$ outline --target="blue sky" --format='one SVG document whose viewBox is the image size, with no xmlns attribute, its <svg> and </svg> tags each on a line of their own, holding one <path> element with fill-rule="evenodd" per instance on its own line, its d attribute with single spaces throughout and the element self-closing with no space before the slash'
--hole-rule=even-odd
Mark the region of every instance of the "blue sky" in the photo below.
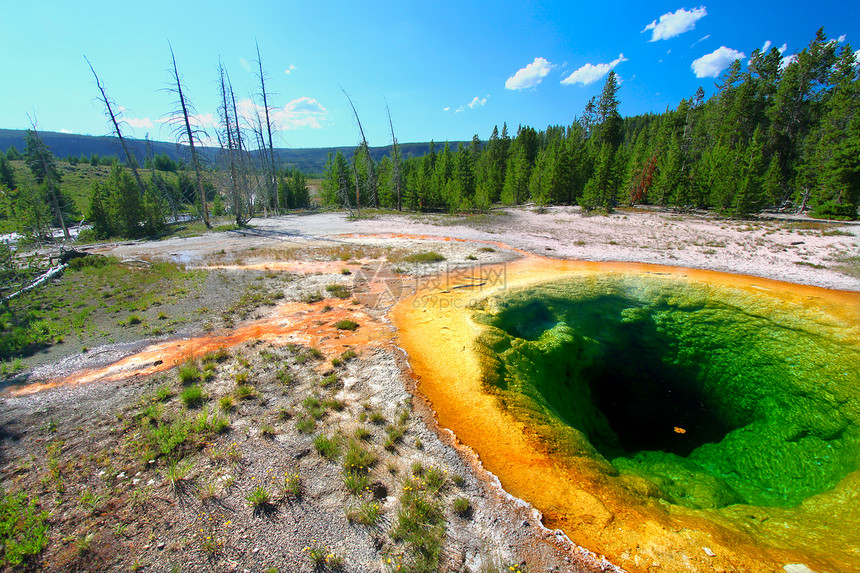
<svg viewBox="0 0 860 573">
<path fill-rule="evenodd" d="M 171 128 L 163 123 L 175 103 L 166 91 L 170 61 L 168 40 L 172 43 L 187 94 L 205 125 L 218 113 L 217 64 L 220 57 L 231 76 L 238 99 L 248 101 L 257 90 L 255 40 L 259 43 L 278 128 L 276 147 L 324 147 L 357 144 L 359 133 L 341 86 L 351 95 L 372 146 L 390 143 L 385 105 L 387 100 L 399 141 L 487 139 L 494 125 L 506 121 L 513 136 L 519 123 L 537 127 L 571 123 L 592 96 L 598 95 L 610 68 L 622 79 L 619 94 L 622 115 L 665 111 L 703 86 L 710 96 L 718 72 L 737 56 L 746 58 L 767 43 L 789 56 L 803 48 L 823 25 L 829 38 L 860 48 L 860 5 L 857 1 L 680 3 L 666 2 L 434 2 L 225 1 L 61 2 L 33 1 L 5 2 L 0 14 L 0 128 L 26 129 L 34 116 L 41 130 L 106 135 L 109 131 L 84 54 L 89 58 L 112 97 L 123 109 L 129 135 L 171 141 Z"/>
</svg>

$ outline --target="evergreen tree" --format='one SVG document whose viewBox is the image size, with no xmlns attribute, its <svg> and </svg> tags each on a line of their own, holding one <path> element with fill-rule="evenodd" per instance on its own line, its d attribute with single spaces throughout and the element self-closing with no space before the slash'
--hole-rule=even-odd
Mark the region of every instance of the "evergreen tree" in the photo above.
<svg viewBox="0 0 860 573">
<path fill-rule="evenodd" d="M 10 191 L 17 188 L 14 175 L 14 171 L 9 161 L 5 155 L 0 154 L 0 185 L 4 186 Z"/>
</svg>

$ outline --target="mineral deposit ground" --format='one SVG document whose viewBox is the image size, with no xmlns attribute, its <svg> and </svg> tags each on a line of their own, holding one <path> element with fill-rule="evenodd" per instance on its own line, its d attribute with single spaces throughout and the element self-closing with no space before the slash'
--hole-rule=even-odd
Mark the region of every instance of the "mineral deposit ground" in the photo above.
<svg viewBox="0 0 860 573">
<path fill-rule="evenodd" d="M 182 239 L 95 245 L 86 251 L 144 285 L 162 262 L 184 268 L 181 285 L 158 283 L 131 315 L 100 303 L 124 296 L 105 285 L 81 329 L 23 359 L 25 370 L 6 382 L 0 401 L 0 482 L 8 497 L 21 493 L 30 504 L 41 550 L 18 567 L 52 571 L 670 571 L 860 571 L 857 363 L 860 341 L 860 225 L 775 217 L 742 221 L 647 210 L 622 210 L 607 216 L 588 216 L 573 208 L 519 209 L 469 216 L 380 214 L 354 220 L 339 212 L 254 219 L 248 228 Z M 39 291 L 46 300 L 67 281 L 97 281 L 82 263 Z"/>
</svg>

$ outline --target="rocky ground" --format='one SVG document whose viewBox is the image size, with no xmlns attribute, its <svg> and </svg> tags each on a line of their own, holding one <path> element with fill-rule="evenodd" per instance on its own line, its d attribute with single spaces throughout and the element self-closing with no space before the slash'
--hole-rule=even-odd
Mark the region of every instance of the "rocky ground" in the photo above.
<svg viewBox="0 0 860 573">
<path fill-rule="evenodd" d="M 50 525 L 45 551 L 28 566 L 48 570 L 252 571 L 361 571 L 418 570 L 437 557 L 443 571 L 596 571 L 613 566 L 540 525 L 539 516 L 524 503 L 508 496 L 453 436 L 435 426 L 432 412 L 414 390 L 408 367 L 385 314 L 418 283 L 453 269 L 504 262 L 520 255 L 506 246 L 554 257 L 649 262 L 750 274 L 845 290 L 860 290 L 860 226 L 784 220 L 735 221 L 651 211 L 626 211 L 606 217 L 586 216 L 571 208 L 553 208 L 541 213 L 523 209 L 467 217 L 386 215 L 351 221 L 338 212 L 255 220 L 247 230 L 180 239 L 101 246 L 91 250 L 141 264 L 163 260 L 207 270 L 209 278 L 170 313 L 193 317 L 172 334 L 116 342 L 115 332 L 82 353 L 70 345 L 41 354 L 16 384 L 4 390 L 0 412 L 0 480 L 5 490 L 37 497 Z M 251 284 L 270 295 L 240 314 L 228 313 Z M 431 251 L 445 258 L 434 262 L 413 262 L 408 255 Z M 336 327 L 344 319 L 359 324 L 354 330 Z M 421 508 L 418 526 L 408 518 Z"/>
</svg>

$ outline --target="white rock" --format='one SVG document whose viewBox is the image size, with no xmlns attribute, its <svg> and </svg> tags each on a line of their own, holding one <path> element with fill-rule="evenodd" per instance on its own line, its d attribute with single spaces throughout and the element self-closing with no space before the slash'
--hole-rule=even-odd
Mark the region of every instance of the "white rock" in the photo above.
<svg viewBox="0 0 860 573">
<path fill-rule="evenodd" d="M 710 557 L 714 557 L 716 555 L 710 548 L 706 547 L 702 547 L 703 551 Z"/>
</svg>

